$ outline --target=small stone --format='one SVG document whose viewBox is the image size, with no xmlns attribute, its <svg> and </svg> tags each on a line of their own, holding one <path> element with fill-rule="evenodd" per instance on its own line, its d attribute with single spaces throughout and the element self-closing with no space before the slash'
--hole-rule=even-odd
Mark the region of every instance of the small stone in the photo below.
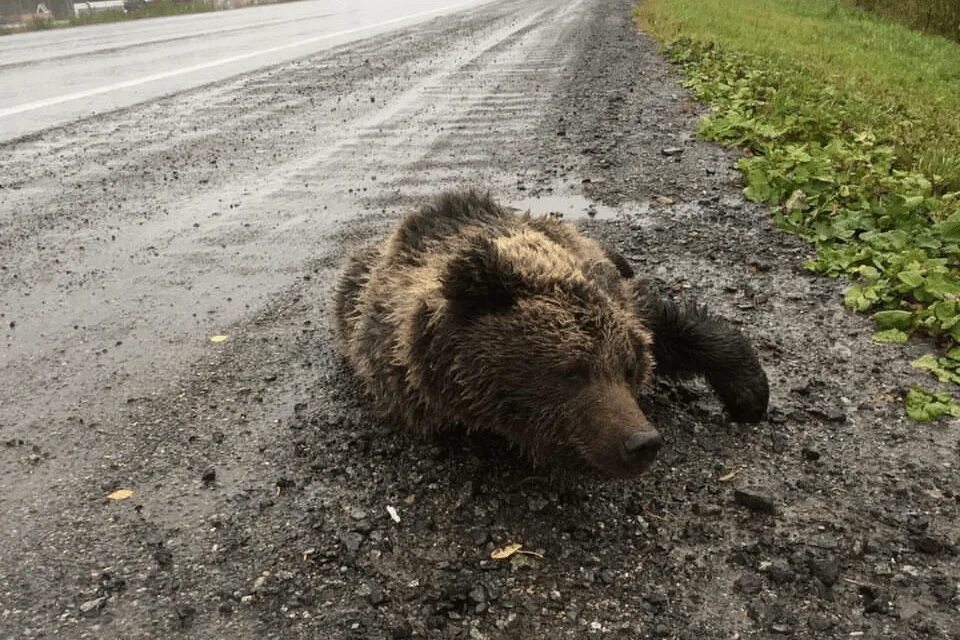
<svg viewBox="0 0 960 640">
<path fill-rule="evenodd" d="M 358 551 L 364 539 L 360 533 L 354 532 L 349 532 L 341 535 L 340 539 L 347 551 L 352 552 Z"/>
<path fill-rule="evenodd" d="M 775 514 L 776 510 L 774 499 L 767 493 L 759 489 L 745 488 L 743 489 L 738 489 L 734 491 L 734 499 L 737 504 L 758 513 Z"/>
<path fill-rule="evenodd" d="M 255 592 L 262 590 L 266 584 L 267 576 L 259 576 L 253 583 L 252 590 Z"/>
<path fill-rule="evenodd" d="M 762 587 L 760 578 L 753 574 L 743 574 L 738 578 L 734 584 L 735 588 L 747 595 L 755 595 L 759 593 Z"/>
<path fill-rule="evenodd" d="M 369 588 L 370 592 L 367 597 L 368 601 L 372 606 L 377 607 L 383 604 L 387 601 L 387 598 L 380 586 L 376 584 L 371 584 Z"/>
<path fill-rule="evenodd" d="M 765 571 L 772 581 L 777 583 L 784 584 L 789 583 L 795 580 L 796 576 L 789 563 L 782 559 L 777 559 L 770 562 Z"/>
<path fill-rule="evenodd" d="M 684 149 L 680 147 L 670 147 L 664 148 L 661 151 L 662 154 L 667 157 L 679 155 L 679 154 L 683 153 Z"/>
<path fill-rule="evenodd" d="M 405 640 L 412 637 L 413 633 L 413 629 L 409 623 L 404 622 L 398 626 L 391 629 L 390 634 L 391 640 Z"/>
<path fill-rule="evenodd" d="M 807 563 L 812 575 L 820 580 L 825 586 L 830 587 L 837 583 L 839 576 L 839 568 L 836 562 L 833 558 L 810 558 Z"/>
<path fill-rule="evenodd" d="M 535 496 L 528 499 L 528 504 L 531 511 L 536 513 L 541 511 L 548 505 L 548 501 L 544 498 Z"/>
<path fill-rule="evenodd" d="M 472 588 L 468 594 L 470 600 L 477 604 L 484 603 L 487 601 L 487 595 L 483 585 L 479 584 Z"/>
<path fill-rule="evenodd" d="M 489 533 L 485 530 L 481 529 L 473 530 L 472 537 L 473 541 L 476 546 L 481 546 L 487 543 L 489 539 Z"/>
<path fill-rule="evenodd" d="M 829 352 L 838 360 L 844 362 L 848 361 L 852 358 L 853 354 L 852 350 L 846 345 L 840 342 L 838 342 L 831 346 Z"/>
<path fill-rule="evenodd" d="M 352 529 L 357 532 L 364 535 L 370 534 L 375 528 L 372 521 L 364 519 L 356 522 L 353 526 Z"/>
<path fill-rule="evenodd" d="M 924 606 L 914 599 L 906 597 L 899 597 L 896 602 L 897 612 L 900 619 L 905 621 L 913 618 L 924 611 Z"/>
<path fill-rule="evenodd" d="M 834 622 L 827 616 L 822 614 L 812 614 L 808 620 L 808 626 L 813 630 L 817 632 L 825 632 L 829 630 L 834 626 Z"/>
<path fill-rule="evenodd" d="M 211 484 L 215 482 L 216 478 L 216 470 L 213 468 L 209 468 L 204 471 L 201 477 L 201 481 L 205 484 Z"/>
<path fill-rule="evenodd" d="M 824 414 L 825 417 L 829 422 L 842 423 L 846 421 L 847 417 L 844 411 L 840 409 L 836 408 L 832 408 L 825 411 Z"/>
<path fill-rule="evenodd" d="M 865 603 L 864 610 L 865 613 L 888 613 L 890 610 L 891 604 L 885 594 L 881 592 L 873 599 L 868 598 Z"/>
<path fill-rule="evenodd" d="M 820 452 L 814 449 L 808 448 L 802 448 L 801 452 L 804 459 L 810 461 L 815 461 L 819 460 L 821 456 Z"/>
<path fill-rule="evenodd" d="M 915 544 L 916 549 L 926 554 L 935 555 L 942 553 L 944 551 L 945 547 L 944 543 L 933 536 L 928 535 L 924 535 L 916 539 Z"/>
<path fill-rule="evenodd" d="M 695 504 L 693 507 L 693 511 L 696 515 L 703 516 L 716 516 L 721 514 L 722 510 L 720 506 L 713 504 Z"/>
</svg>

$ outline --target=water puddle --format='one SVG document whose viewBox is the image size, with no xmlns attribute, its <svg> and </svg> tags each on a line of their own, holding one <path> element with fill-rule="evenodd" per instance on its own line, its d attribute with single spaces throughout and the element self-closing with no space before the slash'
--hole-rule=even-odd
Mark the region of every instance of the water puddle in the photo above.
<svg viewBox="0 0 960 640">
<path fill-rule="evenodd" d="M 509 202 L 508 205 L 525 212 L 529 212 L 534 216 L 553 215 L 565 220 L 602 219 L 611 219 L 617 217 L 621 213 L 618 209 L 597 203 L 579 194 L 560 195 L 556 194 L 546 194 Z"/>
</svg>

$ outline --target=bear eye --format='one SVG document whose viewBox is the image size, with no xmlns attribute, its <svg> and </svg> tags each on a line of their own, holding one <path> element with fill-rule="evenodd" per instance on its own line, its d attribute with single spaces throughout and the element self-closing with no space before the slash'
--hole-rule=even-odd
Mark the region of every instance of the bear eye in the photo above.
<svg viewBox="0 0 960 640">
<path fill-rule="evenodd" d="M 566 369 L 562 373 L 563 377 L 568 381 L 574 383 L 584 383 L 589 380 L 590 371 L 587 366 L 580 365 Z"/>
</svg>

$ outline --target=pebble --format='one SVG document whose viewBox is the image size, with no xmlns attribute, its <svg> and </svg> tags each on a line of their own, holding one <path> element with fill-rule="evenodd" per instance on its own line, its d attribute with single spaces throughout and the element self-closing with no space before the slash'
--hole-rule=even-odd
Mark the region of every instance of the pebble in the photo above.
<svg viewBox="0 0 960 640">
<path fill-rule="evenodd" d="M 774 500 L 767 492 L 759 489 L 748 488 L 738 489 L 734 491 L 734 499 L 737 504 L 755 512 L 770 514 L 776 514 L 776 508 Z"/>
<path fill-rule="evenodd" d="M 943 542 L 932 536 L 928 535 L 924 535 L 916 539 L 915 546 L 917 550 L 927 554 L 934 555 L 942 553 L 946 547 Z"/>
<path fill-rule="evenodd" d="M 741 592 L 748 595 L 755 595 L 760 592 L 762 585 L 760 578 L 753 574 L 743 574 L 735 581 L 735 587 Z"/>
<path fill-rule="evenodd" d="M 766 567 L 765 572 L 770 578 L 774 582 L 782 584 L 789 583 L 796 579 L 796 575 L 786 560 L 780 559 L 775 559 Z"/>
<path fill-rule="evenodd" d="M 683 153 L 684 149 L 680 147 L 668 147 L 662 149 L 661 152 L 664 156 L 669 156 L 667 157 L 678 155 Z"/>
<path fill-rule="evenodd" d="M 369 586 L 370 592 L 367 597 L 370 604 L 375 607 L 382 605 L 387 601 L 387 598 L 380 586 L 376 584 L 372 584 Z"/>
<path fill-rule="evenodd" d="M 808 626 L 813 630 L 819 632 L 825 632 L 832 628 L 834 625 L 833 621 L 825 615 L 821 614 L 812 614 L 808 620 Z"/>
<path fill-rule="evenodd" d="M 354 532 L 349 532 L 342 535 L 340 539 L 347 551 L 352 552 L 358 551 L 364 539 L 360 533 Z"/>
<path fill-rule="evenodd" d="M 813 575 L 821 581 L 825 585 L 829 587 L 835 585 L 839 578 L 839 567 L 836 561 L 832 558 L 813 558 L 808 561 L 808 567 Z"/>
<path fill-rule="evenodd" d="M 693 511 L 696 515 L 703 516 L 716 516 L 722 514 L 722 509 L 720 506 L 713 504 L 698 504 L 693 505 Z"/>
<path fill-rule="evenodd" d="M 487 600 L 487 596 L 486 591 L 482 584 L 478 584 L 472 588 L 468 594 L 470 600 L 477 604 L 485 603 Z"/>
</svg>

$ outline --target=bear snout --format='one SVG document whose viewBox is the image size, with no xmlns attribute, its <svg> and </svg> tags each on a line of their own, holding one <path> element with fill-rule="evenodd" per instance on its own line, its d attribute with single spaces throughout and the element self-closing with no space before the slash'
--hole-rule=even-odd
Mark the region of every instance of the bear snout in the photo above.
<svg viewBox="0 0 960 640">
<path fill-rule="evenodd" d="M 635 431 L 623 440 L 621 454 L 623 461 L 629 465 L 637 467 L 639 472 L 645 470 L 654 460 L 663 444 L 663 439 L 657 431 L 653 430 Z"/>
</svg>

